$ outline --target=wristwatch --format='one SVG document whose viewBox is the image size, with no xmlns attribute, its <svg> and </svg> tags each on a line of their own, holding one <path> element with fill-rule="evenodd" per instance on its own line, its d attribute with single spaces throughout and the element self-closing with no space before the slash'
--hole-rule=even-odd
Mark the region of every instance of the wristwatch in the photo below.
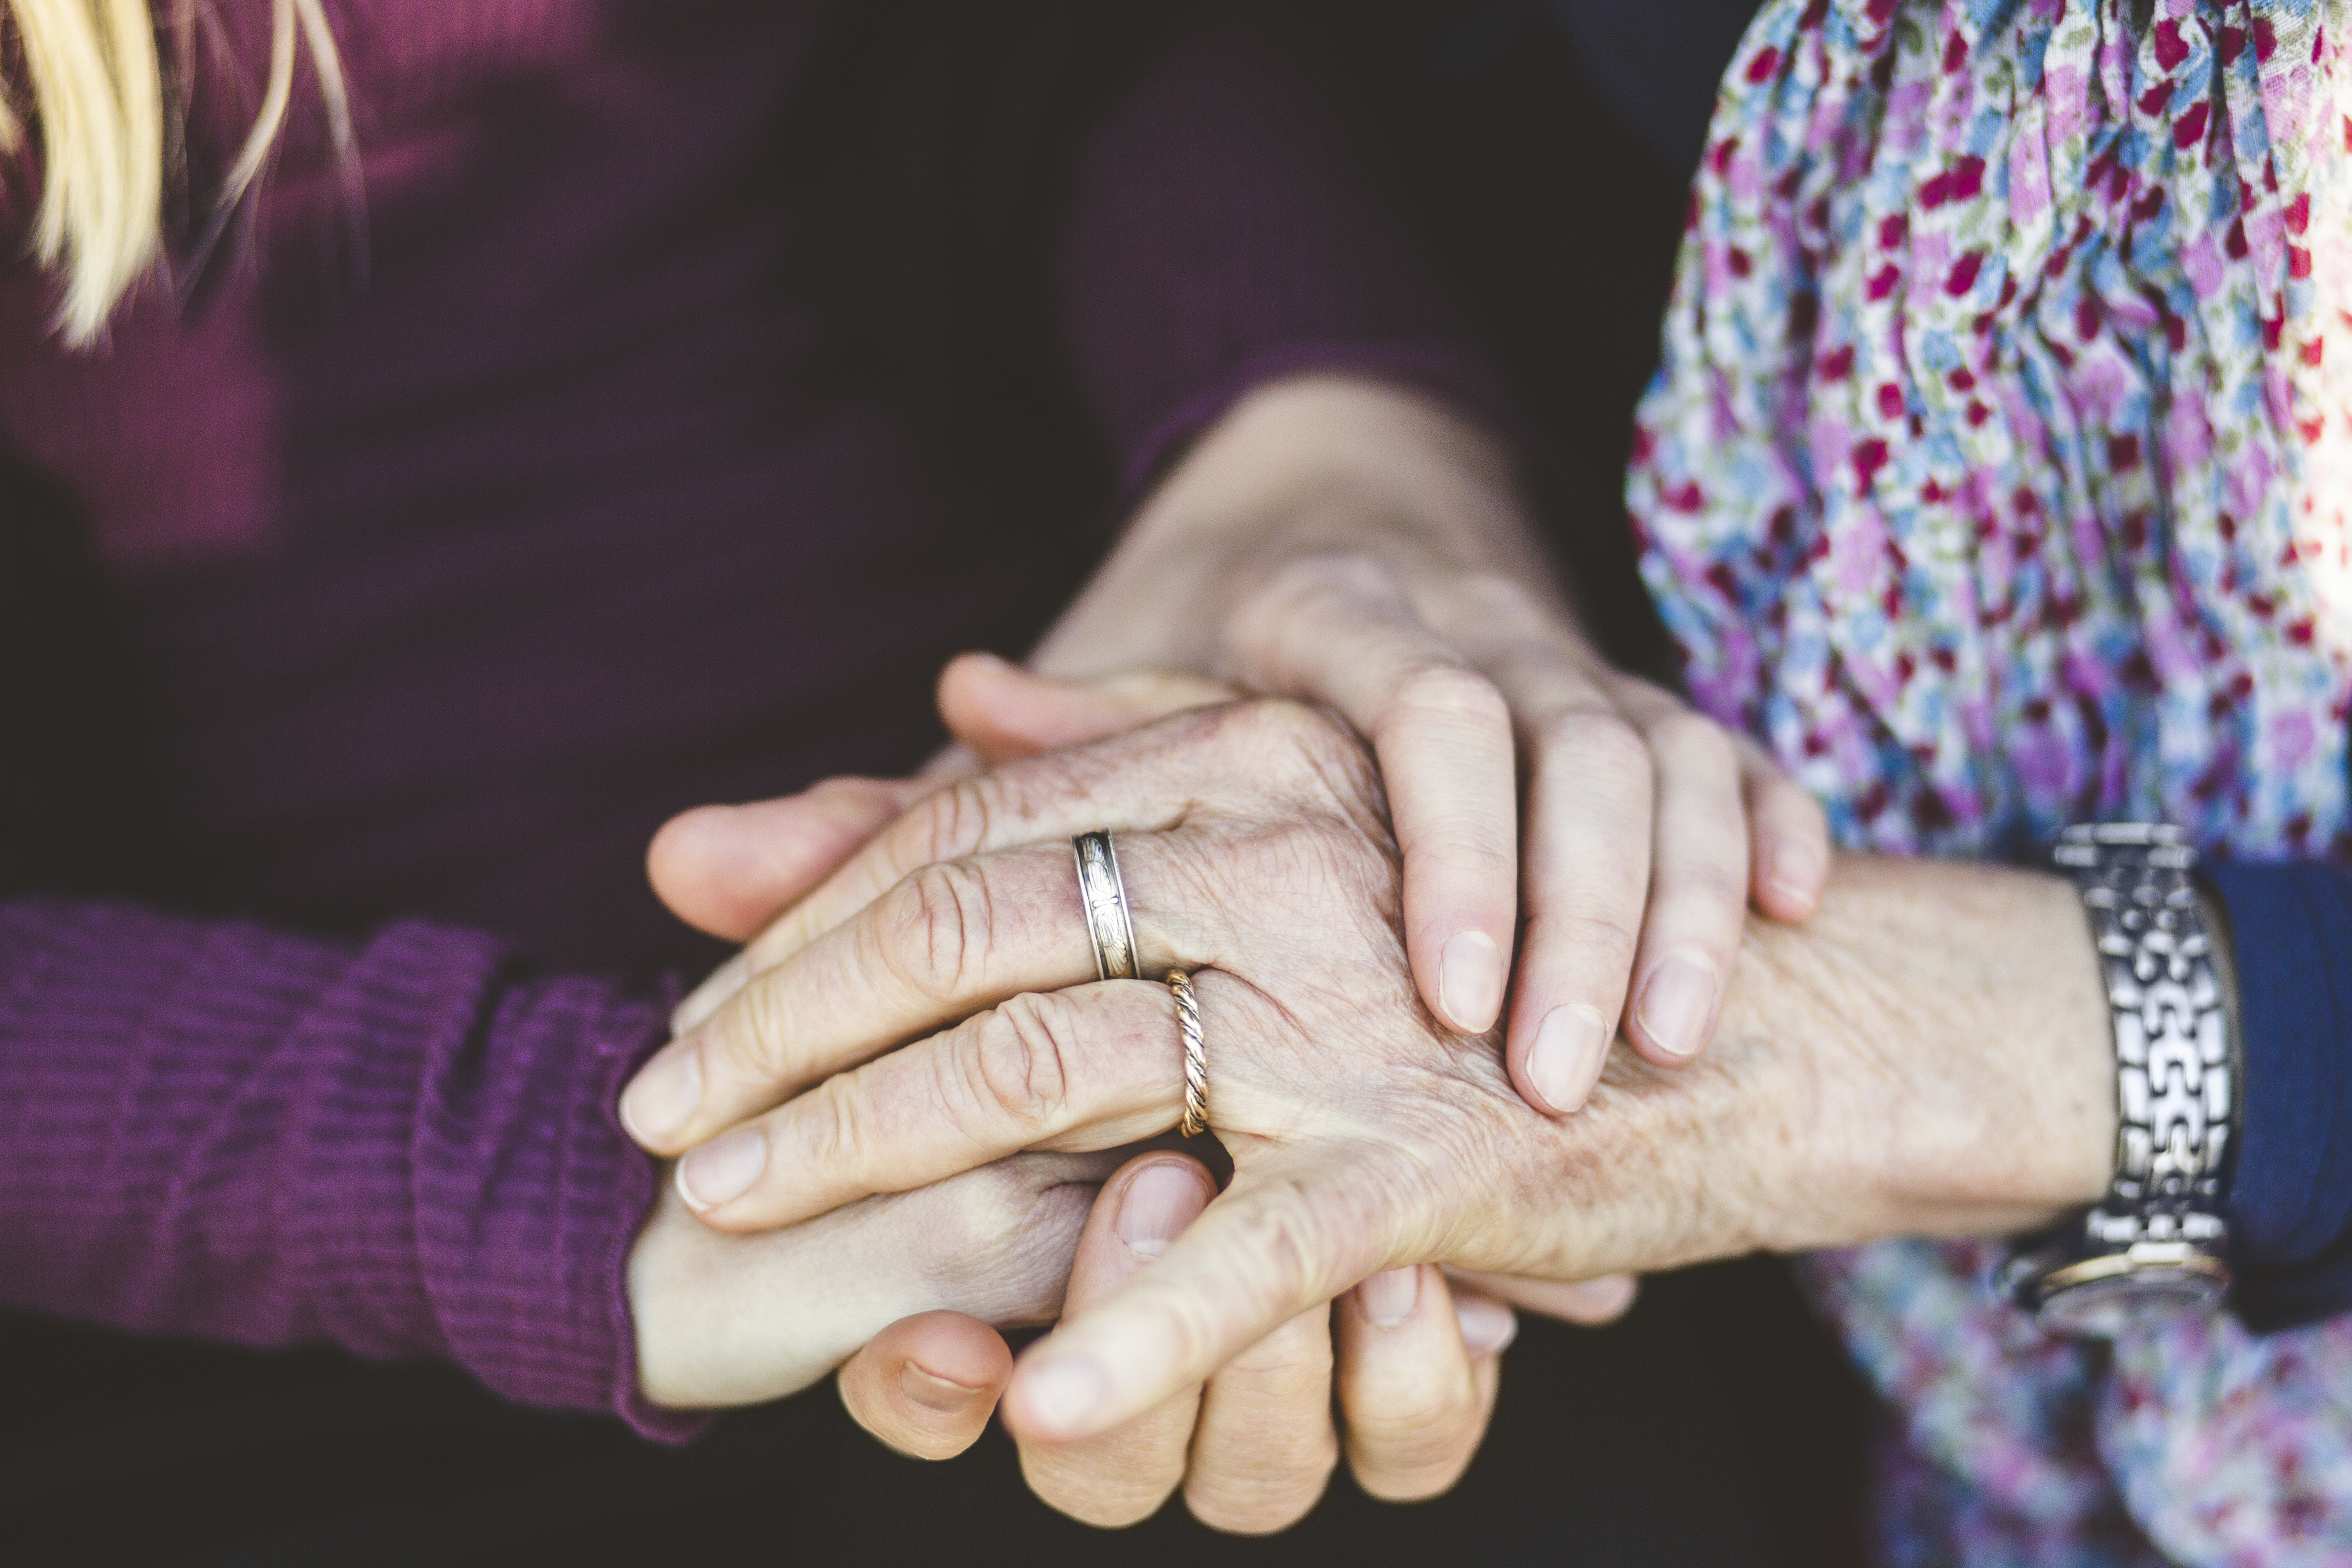
<svg viewBox="0 0 2352 1568">
<path fill-rule="evenodd" d="M 2211 1313 L 2225 1301 L 2231 1281 L 2222 1203 L 2238 1107 L 2238 1045 L 2196 879 L 2197 853 L 2177 826 L 2140 824 L 2067 828 L 2053 848 L 2053 864 L 2076 884 L 2092 924 L 2112 1015 L 2119 1119 L 2114 1176 L 2103 1202 L 2020 1245 L 2001 1271 L 2000 1286 L 2044 1326 L 2062 1332 L 2109 1336 L 2133 1323 L 2183 1311 Z"/>
</svg>

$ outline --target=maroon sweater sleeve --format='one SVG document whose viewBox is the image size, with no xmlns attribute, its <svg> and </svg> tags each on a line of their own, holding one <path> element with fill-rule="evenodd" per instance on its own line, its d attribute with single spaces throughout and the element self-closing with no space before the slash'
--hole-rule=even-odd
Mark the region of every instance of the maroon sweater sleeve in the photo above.
<svg viewBox="0 0 2352 1568">
<path fill-rule="evenodd" d="M 1062 326 L 1079 384 L 1133 495 L 1243 393 L 1282 375 L 1318 369 L 1359 373 L 1411 384 L 1506 426 L 1513 423 L 1507 394 L 1421 228 L 1421 217 L 1382 150 L 1373 101 L 1333 66 L 1334 48 L 1282 7 L 1239 4 L 1202 7 L 1118 96 L 1091 138 L 1078 169 L 1057 260 Z"/>
<path fill-rule="evenodd" d="M 654 1167 L 624 1139 L 611 1113 L 619 1082 L 666 1034 L 667 997 L 596 980 L 532 973 L 492 937 L 422 924 L 392 925 L 356 945 L 299 938 L 246 923 L 190 921 L 119 904 L 17 900 L 0 908 L 0 1301 L 79 1320 L 257 1346 L 330 1342 L 373 1358 L 434 1356 L 461 1363 L 499 1394 L 534 1405 L 616 1410 L 654 1436 L 692 1428 L 640 1403 L 623 1284 L 627 1248 L 653 1193 Z"/>
</svg>

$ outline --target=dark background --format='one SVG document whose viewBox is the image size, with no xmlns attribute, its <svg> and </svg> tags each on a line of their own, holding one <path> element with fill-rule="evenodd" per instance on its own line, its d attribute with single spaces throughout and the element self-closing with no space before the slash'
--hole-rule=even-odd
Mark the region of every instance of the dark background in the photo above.
<svg viewBox="0 0 2352 1568">
<path fill-rule="evenodd" d="M 1212 1536 L 1173 1504 L 1149 1524 L 1113 1536 L 1069 1522 L 1030 1498 L 1001 1432 L 954 1463 L 929 1467 L 888 1456 L 851 1424 L 826 1386 L 770 1409 L 735 1415 L 684 1450 L 649 1447 L 605 1419 L 508 1407 L 451 1368 L 366 1366 L 331 1351 L 272 1356 L 146 1342 L 32 1321 L 0 1319 L 0 1559 L 12 1563 L 1505 1563 L 1832 1565 L 1861 1561 L 1866 1393 L 1778 1260 L 1749 1259 L 1653 1280 L 1627 1321 L 1596 1331 L 1526 1320 L 1490 1438 L 1460 1489 L 1435 1504 L 1403 1509 L 1370 1502 L 1343 1476 L 1303 1527 L 1265 1542 Z M 1745 21 L 1745 0 L 1378 0 L 1341 29 L 1402 166 L 1412 174 L 1528 412 L 1530 471 L 1591 622 L 1621 661 L 1660 671 L 1672 663 L 1638 583 L 1618 497 L 1634 402 L 1647 378 L 1713 85 Z M 59 691 L 105 692 L 111 676 L 96 574 L 73 556 L 71 515 L 0 458 L 0 877 L 102 886 L 151 861 L 136 845 L 134 727 L 106 701 L 58 702 Z"/>
</svg>

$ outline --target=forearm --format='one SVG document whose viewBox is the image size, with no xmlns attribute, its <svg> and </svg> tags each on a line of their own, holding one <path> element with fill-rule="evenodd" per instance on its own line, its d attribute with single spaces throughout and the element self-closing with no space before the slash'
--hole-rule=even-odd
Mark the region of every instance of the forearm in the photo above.
<svg viewBox="0 0 2352 1568">
<path fill-rule="evenodd" d="M 1548 561 L 1530 527 L 1507 452 L 1475 424 L 1425 394 L 1334 374 L 1277 381 L 1246 397 L 1210 431 L 1144 504 L 1112 556 L 1037 652 L 1043 671 L 1073 678 L 1155 665 L 1220 676 L 1228 673 L 1225 639 L 1236 614 L 1286 565 L 1311 556 L 1349 556 L 1382 566 L 1406 589 L 1466 575 L 1507 578 L 1566 615 Z"/>
<path fill-rule="evenodd" d="M 1864 1239 L 1869 1234 L 1989 1234 L 2018 1230 L 2102 1196 L 2111 1172 L 2116 1111 L 2111 1028 L 2099 962 L 2077 893 L 2056 877 L 1969 864 L 1842 856 L 1819 917 L 1801 931 L 1758 926 L 1751 933 L 1727 1007 L 1727 1031 L 1748 1051 L 1804 1052 L 1825 1117 L 1811 1125 L 1828 1159 L 1815 1176 L 1827 1204 L 1868 1226 L 1862 1235 L 1824 1235 L 1821 1241 Z M 1867 1194 L 1866 1206 L 1849 1208 L 1838 1194 Z"/>
<path fill-rule="evenodd" d="M 441 1356 L 465 1365 L 505 1394 L 534 1403 L 612 1409 L 634 1384 L 617 1265 L 652 1193 L 651 1165 L 611 1125 L 608 1105 L 619 1078 L 659 1036 L 665 998 L 525 971 L 494 938 L 424 925 L 394 926 L 357 944 L 310 939 L 238 922 L 189 921 L 123 905 L 26 900 L 0 906 L 0 1287 L 10 1304 L 120 1328 L 272 1346 L 326 1342 L 371 1356 Z"/>
</svg>

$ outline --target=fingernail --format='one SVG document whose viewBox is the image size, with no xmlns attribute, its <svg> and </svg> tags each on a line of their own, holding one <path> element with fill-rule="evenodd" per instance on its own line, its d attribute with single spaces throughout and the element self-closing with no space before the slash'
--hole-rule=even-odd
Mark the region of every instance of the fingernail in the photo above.
<svg viewBox="0 0 2352 1568">
<path fill-rule="evenodd" d="M 1687 959 L 1671 959 L 1655 971 L 1644 990 L 1637 1015 L 1643 1026 L 1659 1048 L 1674 1056 L 1686 1058 L 1696 1054 L 1715 1004 L 1716 985 L 1712 971 Z"/>
<path fill-rule="evenodd" d="M 679 1004 L 671 1016 L 672 1036 L 680 1037 L 698 1026 L 744 986 L 749 977 L 749 959 L 740 952 L 725 962 Z"/>
<path fill-rule="evenodd" d="M 1784 844 L 1775 847 L 1768 874 L 1768 886 L 1808 911 L 1815 906 L 1822 868 L 1819 856 L 1809 847 Z"/>
<path fill-rule="evenodd" d="M 1579 1110 L 1589 1098 L 1606 1057 L 1608 1028 L 1599 1010 L 1584 1005 L 1570 1005 L 1553 1008 L 1542 1020 L 1527 1058 L 1527 1073 L 1537 1091 L 1555 1112 L 1563 1114 Z"/>
<path fill-rule="evenodd" d="M 1460 1033 L 1479 1034 L 1491 1027 L 1500 1008 L 1506 979 L 1504 957 L 1495 942 L 1481 931 L 1464 931 L 1446 942 L 1441 952 L 1439 985 L 1441 1009 L 1451 1026 Z"/>
<path fill-rule="evenodd" d="M 1357 1286 L 1358 1306 L 1367 1320 L 1381 1328 L 1394 1328 L 1410 1320 L 1416 1307 L 1419 1290 L 1419 1270 L 1416 1267 L 1384 1271 L 1370 1276 Z"/>
<path fill-rule="evenodd" d="M 1465 1351 L 1474 1359 L 1498 1353 L 1515 1340 L 1517 1328 L 1517 1315 L 1507 1306 L 1482 1297 L 1458 1296 L 1454 1304 Z"/>
<path fill-rule="evenodd" d="M 1167 1162 L 1147 1166 L 1130 1181 L 1115 1222 L 1116 1235 L 1131 1251 L 1147 1258 L 1159 1258 L 1206 1205 L 1201 1183 L 1183 1166 Z"/>
<path fill-rule="evenodd" d="M 954 1415 L 965 1413 L 983 1395 L 984 1390 L 961 1384 L 931 1373 L 909 1362 L 903 1369 L 900 1381 L 903 1392 L 909 1401 L 926 1409 L 943 1415 Z"/>
<path fill-rule="evenodd" d="M 638 1144 L 650 1148 L 672 1142 L 689 1124 L 700 1105 L 703 1091 L 698 1046 L 677 1043 L 653 1057 L 628 1085 L 619 1101 L 618 1114 L 626 1131 Z"/>
<path fill-rule="evenodd" d="M 1630 1275 L 1617 1275 L 1579 1283 L 1571 1287 L 1571 1291 L 1584 1310 L 1596 1315 L 1621 1313 L 1629 1307 L 1637 1290 L 1637 1281 Z"/>
<path fill-rule="evenodd" d="M 679 1192 L 690 1207 L 699 1214 L 733 1200 L 748 1191 L 761 1176 L 767 1161 L 767 1139 L 759 1129 L 746 1127 L 690 1151 L 678 1163 L 677 1180 Z"/>
<path fill-rule="evenodd" d="M 1024 1382 L 1022 1399 L 1035 1419 L 1050 1429 L 1067 1433 L 1082 1426 L 1101 1405 L 1108 1385 L 1101 1372 L 1089 1362 L 1075 1358 L 1053 1362 L 1036 1368 Z"/>
</svg>

